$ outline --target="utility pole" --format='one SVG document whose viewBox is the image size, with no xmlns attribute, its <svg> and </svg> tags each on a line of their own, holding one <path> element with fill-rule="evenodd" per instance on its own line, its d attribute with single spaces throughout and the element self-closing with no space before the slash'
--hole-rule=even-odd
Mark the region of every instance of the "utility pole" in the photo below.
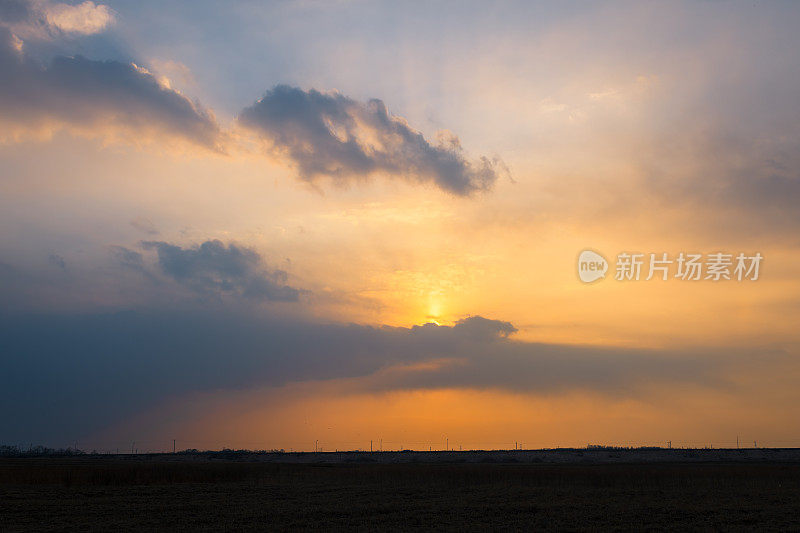
<svg viewBox="0 0 800 533">
<path fill-rule="evenodd" d="M 370 452 L 374 451 L 373 450 L 373 442 L 374 441 L 370 440 Z"/>
<path fill-rule="evenodd" d="M 446 451 L 450 450 L 449 449 L 449 439 L 450 438 L 446 437 Z"/>
<path fill-rule="evenodd" d="M 177 453 L 176 452 L 176 439 L 173 439 L 173 454 Z"/>
<path fill-rule="evenodd" d="M 737 445 L 737 449 L 739 449 L 739 436 L 737 435 L 736 439 Z"/>
</svg>

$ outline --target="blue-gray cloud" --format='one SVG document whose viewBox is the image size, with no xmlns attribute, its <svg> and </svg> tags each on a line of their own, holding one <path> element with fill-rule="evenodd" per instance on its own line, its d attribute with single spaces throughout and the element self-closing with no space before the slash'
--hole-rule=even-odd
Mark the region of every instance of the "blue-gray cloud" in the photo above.
<svg viewBox="0 0 800 533">
<path fill-rule="evenodd" d="M 142 254 L 136 251 L 120 246 L 111 246 L 110 251 L 115 258 L 122 266 L 138 268 L 144 268 L 144 260 Z"/>
<path fill-rule="evenodd" d="M 301 381 L 351 379 L 351 387 L 372 391 L 454 388 L 493 389 L 534 393 L 560 393 L 579 390 L 611 395 L 640 395 L 654 384 L 692 384 L 713 389 L 730 386 L 725 377 L 749 361 L 762 365 L 773 363 L 775 352 L 751 350 L 655 350 L 531 343 L 515 339 L 516 328 L 511 322 L 473 315 L 446 327 L 430 323 L 409 328 L 317 323 L 299 305 L 292 316 L 280 316 L 275 306 L 249 306 L 251 298 L 296 300 L 301 291 L 285 284 L 285 275 L 269 269 L 254 249 L 210 240 L 196 246 L 181 246 L 161 241 L 146 242 L 141 251 L 111 246 L 112 257 L 121 268 L 105 268 L 93 285 L 93 274 L 71 266 L 68 276 L 53 268 L 21 269 L 0 262 L 0 418 L 4 420 L 3 439 L 63 444 L 64 440 L 87 435 L 169 401 L 194 393 L 274 387 Z M 69 301 L 86 302 L 78 292 L 102 296 L 104 288 L 110 287 L 115 298 L 127 291 L 138 294 L 131 304 L 116 303 L 114 313 L 83 305 L 74 311 Z M 181 289 L 187 287 L 193 296 L 184 299 Z M 225 296 L 224 306 L 213 300 Z"/>
<path fill-rule="evenodd" d="M 378 173 L 384 173 L 411 181 L 433 183 L 444 190 L 457 195 L 465 195 L 490 189 L 498 178 L 502 163 L 484 156 L 473 162 L 465 158 L 458 137 L 445 133 L 436 145 L 432 144 L 402 118 L 391 115 L 381 100 L 373 99 L 365 104 L 337 93 L 323 93 L 314 89 L 307 91 L 284 85 L 277 85 L 253 105 L 241 111 L 239 122 L 259 134 L 275 153 L 287 157 L 296 167 L 301 178 L 310 181 L 326 176 L 342 184 Z"/>
<path fill-rule="evenodd" d="M 161 84 L 152 74 L 132 64 L 115 61 L 94 61 L 81 56 L 70 57 L 58 56 L 47 67 L 23 54 L 21 42 L 6 28 L 0 26 L 0 120 L 6 128 L 13 127 L 29 129 L 65 127 L 105 134 L 110 127 L 114 133 L 134 133 L 140 138 L 155 134 L 183 140 L 215 151 L 224 151 L 223 134 L 212 113 L 183 95 Z"/>
<path fill-rule="evenodd" d="M 66 270 L 67 267 L 64 258 L 57 254 L 50 254 L 48 258 L 49 262 L 53 265 L 57 267 L 62 270 Z"/>
<path fill-rule="evenodd" d="M 22 0 L 0 0 L 0 22 L 10 23 L 12 24 L 30 20 L 32 17 L 32 11 L 28 1 Z"/>
<path fill-rule="evenodd" d="M 489 319 L 479 316 L 471 316 L 455 322 L 454 330 L 460 333 L 464 333 L 474 339 L 494 340 L 500 338 L 505 338 L 519 331 L 511 322 Z"/>
<path fill-rule="evenodd" d="M 252 249 L 234 244 L 225 245 L 220 240 L 209 240 L 197 246 L 187 248 L 161 241 L 146 241 L 141 244 L 145 250 L 156 250 L 160 271 L 178 282 L 200 293 L 213 295 L 232 294 L 247 298 L 291 302 L 299 300 L 300 290 L 287 285 L 287 272 L 278 269 L 272 270 L 265 267 L 259 254 Z M 131 265 L 142 266 L 142 255 L 122 248 L 120 259 Z"/>
<path fill-rule="evenodd" d="M 743 353 L 705 351 L 696 353 L 557 345 L 515 341 L 507 336 L 515 329 L 510 323 L 474 316 L 451 327 L 431 324 L 409 328 L 338 325 L 225 311 L 143 309 L 107 314 L 18 314 L 0 311 L 0 414 L 4 422 L 4 438 L 12 440 L 29 439 L 49 443 L 84 435 L 175 398 L 196 392 L 278 386 L 297 381 L 363 377 L 364 390 L 390 390 L 459 387 L 541 393 L 580 390 L 617 395 L 635 394 L 654 383 L 692 383 L 718 387 L 726 371 L 750 357 Z M 415 369 L 414 363 L 445 361 L 442 365 L 426 365 Z M 761 352 L 758 364 L 766 364 L 770 358 Z"/>
</svg>

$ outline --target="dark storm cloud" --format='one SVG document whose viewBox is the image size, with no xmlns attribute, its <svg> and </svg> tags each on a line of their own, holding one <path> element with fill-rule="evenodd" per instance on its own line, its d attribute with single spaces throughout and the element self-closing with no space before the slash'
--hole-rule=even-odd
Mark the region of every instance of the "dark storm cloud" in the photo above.
<svg viewBox="0 0 800 533">
<path fill-rule="evenodd" d="M 308 91 L 279 84 L 253 105 L 243 110 L 239 117 L 240 123 L 258 132 L 277 154 L 287 157 L 296 166 L 301 178 L 309 181 L 325 176 L 341 183 L 383 172 L 412 181 L 433 183 L 444 190 L 457 195 L 464 195 L 490 189 L 498 178 L 498 168 L 503 164 L 483 156 L 473 163 L 465 158 L 458 138 L 449 133 L 434 146 L 401 118 L 389 114 L 383 101 L 375 99 L 363 104 L 338 93 L 323 93 L 313 89 Z"/>
<path fill-rule="evenodd" d="M 147 241 L 142 244 L 145 250 L 155 250 L 158 257 L 158 265 L 162 273 L 200 293 L 211 294 L 236 294 L 247 298 L 262 299 L 273 301 L 298 301 L 300 291 L 287 285 L 287 273 L 281 270 L 270 270 L 264 267 L 260 255 L 251 249 L 233 244 L 226 245 L 217 240 L 211 240 L 194 247 L 186 248 L 160 241 Z"/>
<path fill-rule="evenodd" d="M 474 316 L 451 327 L 430 324 L 409 328 L 329 325 L 227 312 L 141 310 L 111 314 L 82 314 L 14 315 L 0 312 L 0 362 L 5 370 L 0 375 L 0 414 L 4 422 L 4 438 L 51 442 L 91 432 L 188 393 L 276 386 L 298 381 L 361 377 L 364 390 L 390 390 L 450 387 L 487 388 L 539 393 L 581 390 L 626 395 L 655 383 L 696 383 L 708 386 L 720 382 L 725 371 L 742 359 L 735 354 L 680 354 L 658 351 L 566 346 L 519 342 L 506 337 L 514 328 L 509 323 Z M 196 268 L 184 264 L 183 258 L 166 268 L 187 277 Z M 414 367 L 415 363 L 446 361 L 441 365 Z"/>
<path fill-rule="evenodd" d="M 49 66 L 43 66 L 23 54 L 19 42 L 7 28 L 0 27 L 0 119 L 4 124 L 23 128 L 72 127 L 104 134 L 109 127 L 119 131 L 135 133 L 140 138 L 155 134 L 179 138 L 212 150 L 222 150 L 222 132 L 211 113 L 181 94 L 159 83 L 153 75 L 133 65 L 115 61 L 94 61 L 81 56 L 69 57 L 57 56 Z"/>
</svg>

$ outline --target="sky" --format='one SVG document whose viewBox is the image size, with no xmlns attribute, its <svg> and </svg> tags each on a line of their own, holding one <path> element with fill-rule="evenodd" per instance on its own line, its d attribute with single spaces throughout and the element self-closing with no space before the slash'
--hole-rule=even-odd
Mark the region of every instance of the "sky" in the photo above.
<svg viewBox="0 0 800 533">
<path fill-rule="evenodd" d="M 800 104 L 800 6 L 793 2 L 371 2 L 332 0 L 207 2 L 0 0 L 0 443 L 106 450 L 193 448 L 312 449 L 414 449 L 584 446 L 588 444 L 730 446 L 743 442 L 767 446 L 800 446 L 800 279 Z M 588 249 L 607 261 L 605 278 L 582 282 L 577 258 Z M 680 255 L 699 254 L 704 269 L 698 281 L 677 276 Z M 641 279 L 624 278 L 622 254 L 642 254 Z M 713 254 L 730 254 L 729 279 L 709 277 Z M 667 278 L 648 276 L 652 255 L 669 260 Z M 739 254 L 759 266 L 738 279 L 734 268 Z"/>
</svg>

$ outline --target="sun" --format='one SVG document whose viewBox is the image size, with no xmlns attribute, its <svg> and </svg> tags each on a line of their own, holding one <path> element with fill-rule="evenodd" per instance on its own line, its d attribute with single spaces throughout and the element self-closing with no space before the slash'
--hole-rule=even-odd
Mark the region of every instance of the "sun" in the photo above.
<svg viewBox="0 0 800 533">
<path fill-rule="evenodd" d="M 441 319 L 442 311 L 442 304 L 440 300 L 433 297 L 432 296 L 429 300 L 427 311 L 426 320 L 427 323 L 433 323 L 437 325 L 441 325 L 439 320 Z"/>
</svg>

